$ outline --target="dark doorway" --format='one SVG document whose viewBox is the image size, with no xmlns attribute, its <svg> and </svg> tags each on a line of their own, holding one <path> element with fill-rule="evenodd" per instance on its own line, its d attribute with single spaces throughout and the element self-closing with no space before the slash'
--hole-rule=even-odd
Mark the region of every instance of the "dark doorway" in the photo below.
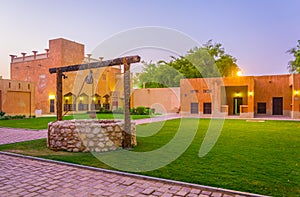
<svg viewBox="0 0 300 197">
<path fill-rule="evenodd" d="M 240 113 L 240 105 L 242 105 L 242 98 L 236 97 L 235 97 L 233 101 L 233 114 L 235 115 L 239 115 Z"/>
<path fill-rule="evenodd" d="M 281 97 L 273 97 L 273 115 L 283 115 L 283 98 Z"/>
<path fill-rule="evenodd" d="M 55 109 L 54 103 L 54 99 L 50 99 L 50 113 L 53 113 Z"/>
<path fill-rule="evenodd" d="M 203 114 L 211 114 L 212 112 L 211 107 L 211 103 L 203 103 Z"/>
<path fill-rule="evenodd" d="M 191 114 L 198 114 L 198 110 L 199 112 L 198 107 L 198 103 L 191 103 Z"/>
</svg>

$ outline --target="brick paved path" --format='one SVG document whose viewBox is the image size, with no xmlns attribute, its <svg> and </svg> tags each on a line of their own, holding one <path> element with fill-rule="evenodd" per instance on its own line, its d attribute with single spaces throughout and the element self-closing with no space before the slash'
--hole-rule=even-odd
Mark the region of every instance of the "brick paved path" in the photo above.
<svg viewBox="0 0 300 197">
<path fill-rule="evenodd" d="M 150 179 L 143 177 L 136 177 L 136 175 L 126 175 L 119 173 L 115 173 L 89 169 L 83 169 L 78 167 L 56 163 L 48 162 L 8 155 L 0 153 L 0 196 L 55 196 L 112 196 L 116 197 L 121 196 L 162 196 L 166 197 L 177 196 L 200 196 L 204 197 L 211 196 L 217 197 L 244 196 L 259 196 L 249 194 L 217 189 L 213 190 L 212 188 L 200 186 L 183 184 Z"/>
<path fill-rule="evenodd" d="M 34 140 L 37 139 L 46 138 L 47 136 L 47 130 L 29 130 L 23 129 L 5 128 L 0 128 L 0 145 L 2 144 L 6 144 L 24 141 Z"/>
</svg>

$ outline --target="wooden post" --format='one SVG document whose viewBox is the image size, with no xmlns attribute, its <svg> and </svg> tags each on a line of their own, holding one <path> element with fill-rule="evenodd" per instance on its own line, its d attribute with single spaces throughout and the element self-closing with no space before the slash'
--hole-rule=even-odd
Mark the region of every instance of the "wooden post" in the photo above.
<svg viewBox="0 0 300 197">
<path fill-rule="evenodd" d="M 62 71 L 59 69 L 57 69 L 56 75 L 57 85 L 56 93 L 57 99 L 56 97 L 57 102 L 56 100 L 57 116 L 57 120 L 60 121 L 62 120 Z"/>
<path fill-rule="evenodd" d="M 130 63 L 129 65 L 124 57 L 124 62 L 123 60 L 124 66 L 124 125 L 125 132 L 123 134 L 123 145 L 122 143 L 123 148 L 130 148 L 132 147 L 131 138 L 131 128 L 130 109 Z"/>
</svg>

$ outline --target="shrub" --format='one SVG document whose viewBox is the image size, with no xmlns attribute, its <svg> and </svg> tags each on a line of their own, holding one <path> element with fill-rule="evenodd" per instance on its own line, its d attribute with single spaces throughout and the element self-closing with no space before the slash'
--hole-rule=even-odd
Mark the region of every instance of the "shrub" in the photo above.
<svg viewBox="0 0 300 197">
<path fill-rule="evenodd" d="M 131 108 L 130 111 L 131 116 L 132 115 L 136 115 L 136 109 L 135 108 Z"/>
<path fill-rule="evenodd" d="M 6 112 L 0 111 L 0 117 L 3 117 L 4 116 Z"/>
<path fill-rule="evenodd" d="M 106 110 L 105 109 L 104 107 L 100 107 L 99 112 L 102 113 Z"/>
<path fill-rule="evenodd" d="M 144 106 L 140 106 L 136 108 L 136 115 L 145 115 L 146 113 L 146 108 Z"/>
</svg>

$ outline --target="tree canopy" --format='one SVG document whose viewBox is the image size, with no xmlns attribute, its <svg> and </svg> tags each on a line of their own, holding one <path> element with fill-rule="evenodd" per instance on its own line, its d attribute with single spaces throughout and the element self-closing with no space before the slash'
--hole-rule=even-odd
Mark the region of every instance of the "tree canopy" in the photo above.
<svg viewBox="0 0 300 197">
<path fill-rule="evenodd" d="M 300 40 L 298 40 L 298 45 L 295 47 L 287 51 L 287 53 L 288 53 L 294 56 L 294 60 L 289 61 L 288 64 L 288 68 L 290 73 L 300 73 Z"/>
<path fill-rule="evenodd" d="M 144 71 L 135 77 L 135 84 L 139 87 L 143 87 L 143 84 L 147 88 L 172 87 L 176 87 L 180 86 L 180 79 L 185 78 L 195 78 L 218 77 L 227 77 L 234 76 L 239 69 L 236 63 L 236 59 L 230 55 L 225 53 L 224 49 L 220 43 L 213 44 L 211 39 L 201 47 L 196 47 L 188 51 L 186 55 L 178 57 L 179 58 L 172 57 L 171 61 L 168 62 L 164 61 L 160 61 L 156 64 L 152 63 L 144 63 Z"/>
</svg>

